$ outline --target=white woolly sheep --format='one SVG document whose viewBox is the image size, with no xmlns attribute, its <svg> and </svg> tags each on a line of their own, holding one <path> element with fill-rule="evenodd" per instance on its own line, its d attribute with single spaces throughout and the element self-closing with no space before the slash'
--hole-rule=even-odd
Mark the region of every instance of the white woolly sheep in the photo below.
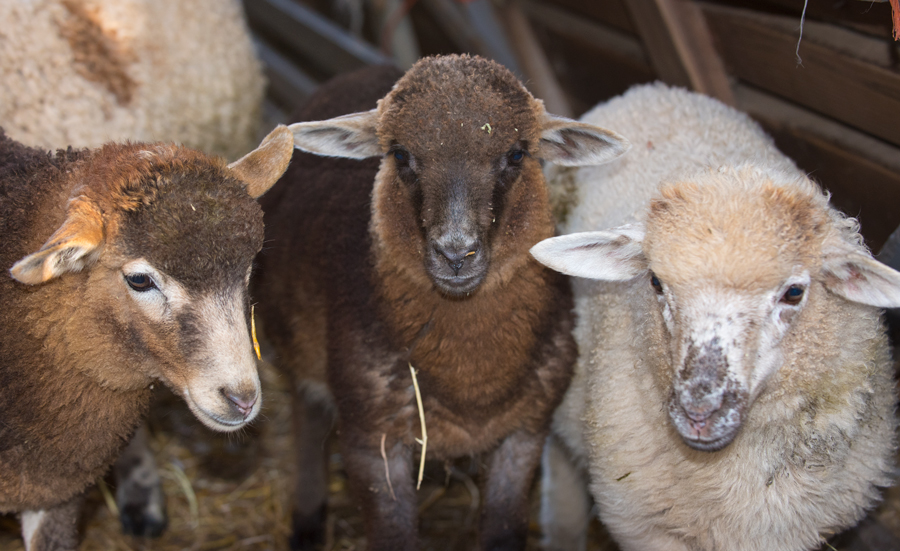
<svg viewBox="0 0 900 551">
<path fill-rule="evenodd" d="M 288 164 L 293 148 L 292 134 L 282 126 L 271 133 L 259 148 L 232 164 L 180 146 L 157 143 L 108 144 L 96 150 L 60 150 L 55 156 L 17 143 L 0 132 L 0 221 L 4 238 L 0 244 L 0 259 L 12 277 L 0 278 L 0 476 L 0 513 L 20 512 L 27 550 L 75 549 L 75 523 L 82 493 L 110 467 L 146 412 L 154 382 L 161 381 L 183 397 L 199 420 L 216 431 L 234 431 L 253 419 L 260 409 L 260 388 L 249 334 L 247 289 L 252 260 L 263 243 L 263 214 L 255 199 L 276 182 Z"/>
<path fill-rule="evenodd" d="M 574 279 L 579 355 L 574 382 L 554 419 L 553 434 L 545 451 L 542 518 L 547 549 L 584 549 L 586 514 L 584 467 L 603 522 L 624 550 L 708 551 L 801 550 L 817 547 L 825 537 L 856 523 L 879 497 L 878 486 L 889 485 L 895 449 L 895 399 L 889 350 L 878 308 L 900 306 L 900 274 L 873 260 L 862 244 L 856 223 L 829 206 L 828 197 L 784 156 L 748 117 L 701 95 L 655 85 L 636 88 L 587 114 L 583 120 L 613 127 L 637 144 L 628 156 L 607 166 L 557 174 L 577 195 L 564 230 L 569 233 L 620 225 L 613 230 L 576 233 L 546 240 L 531 250 L 538 260 L 564 273 L 598 280 Z"/>
<path fill-rule="evenodd" d="M 110 140 L 173 141 L 233 159 L 249 151 L 256 144 L 264 81 L 243 17 L 240 0 L 8 0 L 0 3 L 0 119 L 8 136 L 30 146 L 51 149 L 73 145 L 79 147 L 96 147 Z"/>
</svg>

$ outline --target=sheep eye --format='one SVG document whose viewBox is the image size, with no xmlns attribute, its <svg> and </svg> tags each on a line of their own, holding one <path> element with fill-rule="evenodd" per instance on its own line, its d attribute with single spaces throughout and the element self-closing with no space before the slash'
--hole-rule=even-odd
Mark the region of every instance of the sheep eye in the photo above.
<svg viewBox="0 0 900 551">
<path fill-rule="evenodd" d="M 393 156 L 398 163 L 403 164 L 407 164 L 409 160 L 408 154 L 402 150 L 398 149 L 393 149 Z"/>
<path fill-rule="evenodd" d="M 791 285 L 785 292 L 781 298 L 781 302 L 787 304 L 792 305 L 796 305 L 800 303 L 804 295 L 805 290 L 802 286 L 798 285 Z"/>
<path fill-rule="evenodd" d="M 525 152 L 521 150 L 514 150 L 508 154 L 508 161 L 512 164 L 516 164 L 521 163 L 525 156 Z"/>
<path fill-rule="evenodd" d="M 156 286 L 151 277 L 146 274 L 138 273 L 136 274 L 129 274 L 124 276 L 126 281 L 131 288 L 136 291 L 143 292 L 156 288 Z"/>
<path fill-rule="evenodd" d="M 660 281 L 651 271 L 651 276 L 650 281 L 651 285 L 657 294 L 663 294 L 663 289 Z"/>
</svg>

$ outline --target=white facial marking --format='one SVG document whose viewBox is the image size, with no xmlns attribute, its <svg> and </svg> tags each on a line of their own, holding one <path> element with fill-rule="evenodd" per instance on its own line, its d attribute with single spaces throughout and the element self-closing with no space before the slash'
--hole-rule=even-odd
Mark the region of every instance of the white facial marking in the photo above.
<svg viewBox="0 0 900 551">
<path fill-rule="evenodd" d="M 46 516 L 46 511 L 42 510 L 36 511 L 23 511 L 21 517 L 21 522 L 22 534 L 26 551 L 31 551 L 35 549 L 35 543 L 34 539 L 38 531 Z"/>
<path fill-rule="evenodd" d="M 260 385 L 255 358 L 244 313 L 245 299 L 242 289 L 236 289 L 231 296 L 209 295 L 195 300 L 194 306 L 198 324 L 205 332 L 196 355 L 204 363 L 192 371 L 182 392 L 190 408 L 201 421 L 214 430 L 227 431 L 236 430 L 254 418 L 261 407 Z M 245 413 L 241 413 L 227 394 L 236 398 L 249 408 Z"/>
<path fill-rule="evenodd" d="M 674 289 L 663 285 L 663 293 L 658 295 L 662 317 L 672 340 L 673 367 L 672 394 L 669 411 L 675 426 L 688 443 L 701 449 L 719 449 L 733 438 L 746 415 L 747 410 L 783 362 L 780 344 L 798 314 L 806 304 L 810 282 L 809 272 L 799 267 L 778 287 L 762 293 L 747 293 L 712 282 Z M 672 307 L 678 299 L 679 309 Z"/>
<path fill-rule="evenodd" d="M 126 287 L 131 297 L 148 317 L 157 323 L 170 319 L 184 308 L 190 301 L 187 291 L 181 284 L 156 269 L 142 257 L 124 264 L 122 268 L 123 280 L 122 284 Z M 136 289 L 129 281 L 129 277 L 132 281 L 141 276 L 148 278 L 153 283 L 144 290 Z"/>
</svg>

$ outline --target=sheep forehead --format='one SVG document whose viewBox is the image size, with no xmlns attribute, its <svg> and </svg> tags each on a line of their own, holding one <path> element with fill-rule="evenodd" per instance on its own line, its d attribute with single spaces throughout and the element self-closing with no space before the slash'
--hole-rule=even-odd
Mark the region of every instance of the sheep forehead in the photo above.
<svg viewBox="0 0 900 551">
<path fill-rule="evenodd" d="M 380 140 L 386 147 L 396 142 L 413 149 L 417 155 L 440 154 L 447 151 L 473 153 L 479 151 L 498 153 L 507 149 L 517 141 L 522 140 L 536 146 L 540 123 L 540 106 L 510 71 L 496 63 L 476 57 L 460 56 L 447 56 L 422 60 L 406 73 L 382 102 L 378 132 Z"/>
<path fill-rule="evenodd" d="M 144 257 L 154 265 L 191 288 L 206 289 L 220 285 L 223 279 L 238 281 L 243 279 L 255 255 L 261 248 L 263 236 L 262 210 L 246 191 L 242 183 L 234 179 L 211 179 L 204 175 L 178 172 L 155 178 L 156 188 L 150 201 L 130 210 L 119 211 L 116 222 L 118 237 L 126 255 Z"/>
<path fill-rule="evenodd" d="M 820 262 L 821 245 L 830 223 L 822 199 L 804 189 L 780 186 L 766 180 L 736 182 L 727 178 L 714 179 L 664 185 L 652 203 L 648 217 L 645 250 L 652 268 L 661 279 L 670 283 L 687 283 L 693 281 L 718 281 L 733 288 L 762 292 L 779 286 L 801 266 L 815 274 Z"/>
</svg>

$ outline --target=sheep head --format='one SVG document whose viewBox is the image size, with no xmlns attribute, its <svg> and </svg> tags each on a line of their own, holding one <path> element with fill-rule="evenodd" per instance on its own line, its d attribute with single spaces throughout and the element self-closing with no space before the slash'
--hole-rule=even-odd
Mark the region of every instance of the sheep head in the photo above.
<svg viewBox="0 0 900 551">
<path fill-rule="evenodd" d="M 195 414 L 208 427 L 223 431 L 235 430 L 254 418 L 260 407 L 260 387 L 248 329 L 249 310 L 247 288 L 253 258 L 261 247 L 263 235 L 262 212 L 255 199 L 276 182 L 288 165 L 293 149 L 292 134 L 280 126 L 254 151 L 227 167 L 224 161 L 178 146 L 166 144 L 110 144 L 94 151 L 68 174 L 73 190 L 64 221 L 39 250 L 21 259 L 9 270 L 16 281 L 35 286 L 40 295 L 76 305 L 70 317 L 56 324 L 62 363 L 73 357 L 89 358 L 87 370 L 104 385 L 125 389 L 142 387 L 159 378 L 183 397 Z"/>
<path fill-rule="evenodd" d="M 796 347 L 799 340 L 790 338 L 802 328 L 807 339 L 815 334 L 823 316 L 834 315 L 835 301 L 849 301 L 877 307 L 900 307 L 900 274 L 874 260 L 862 247 L 855 223 L 828 207 L 826 198 L 810 180 L 777 182 L 778 176 L 743 167 L 709 172 L 679 183 L 663 185 L 651 205 L 645 222 L 608 231 L 574 234 L 546 240 L 531 249 L 537 260 L 563 273 L 608 281 L 640 281 L 634 307 L 650 311 L 648 334 L 660 356 L 645 364 L 658 366 L 657 378 L 668 400 L 665 406 L 675 429 L 686 444 L 698 450 L 717 451 L 733 441 L 748 417 L 752 405 L 783 367 L 790 347 Z M 815 338 L 838 338 L 838 334 Z"/>
<path fill-rule="evenodd" d="M 603 163 L 620 155 L 629 147 L 625 140 L 611 131 L 548 114 L 539 100 L 535 100 L 511 72 L 493 62 L 476 57 L 451 56 L 422 59 L 401 78 L 376 109 L 323 121 L 292 124 L 295 147 L 311 153 L 360 159 L 372 156 L 384 156 L 376 181 L 373 200 L 373 230 L 378 240 L 386 243 L 395 266 L 415 267 L 413 277 L 427 278 L 440 292 L 451 297 L 463 297 L 475 291 L 487 279 L 491 263 L 508 269 L 527 258 L 526 249 L 553 231 L 539 158 L 571 166 Z"/>
</svg>

